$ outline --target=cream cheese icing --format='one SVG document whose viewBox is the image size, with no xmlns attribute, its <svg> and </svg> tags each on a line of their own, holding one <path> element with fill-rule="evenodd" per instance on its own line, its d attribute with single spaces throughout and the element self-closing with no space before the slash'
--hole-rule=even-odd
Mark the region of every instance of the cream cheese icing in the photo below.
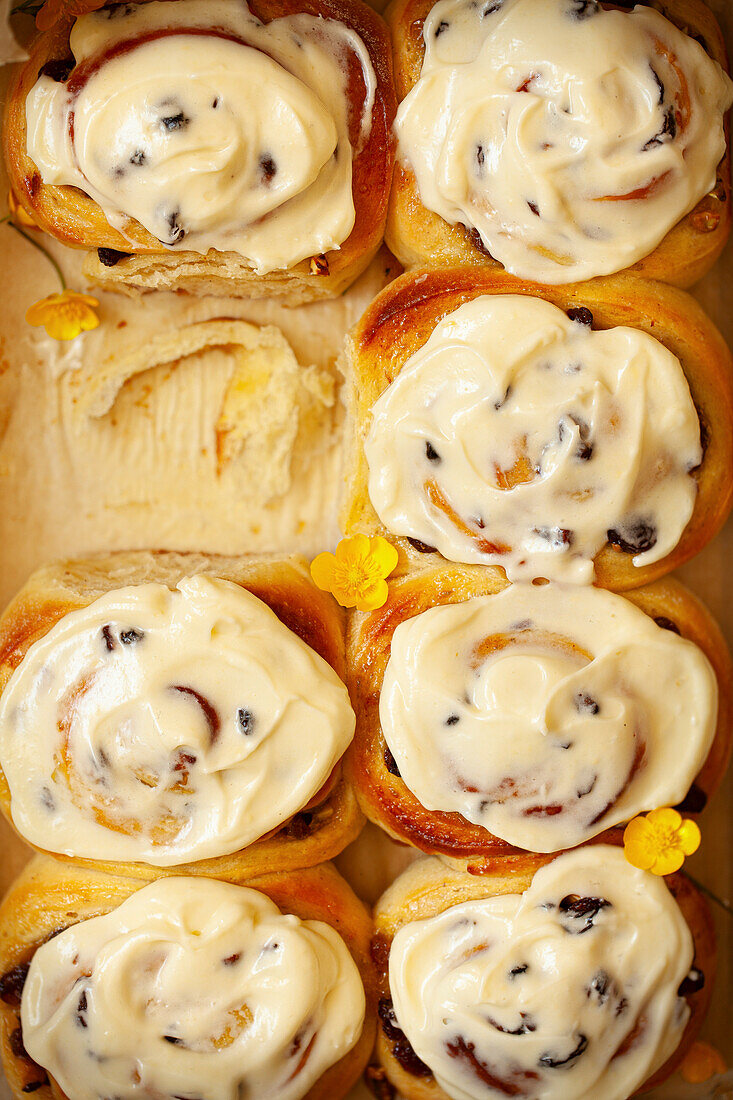
<svg viewBox="0 0 733 1100">
<path fill-rule="evenodd" d="M 259 273 L 290 267 L 306 257 L 339 248 L 353 228 L 352 167 L 348 93 L 350 65 L 357 64 L 365 87 L 359 144 L 369 133 L 376 80 L 367 49 L 356 33 L 342 23 L 298 13 L 262 24 L 243 3 L 214 0 L 156 0 L 84 14 L 73 25 L 69 44 L 77 65 L 66 83 L 42 73 L 26 100 L 27 149 L 46 184 L 77 186 L 98 203 L 110 224 L 125 234 L 133 217 L 165 246 L 206 253 L 210 248 L 241 253 Z"/>
<path fill-rule="evenodd" d="M 715 186 L 717 166 L 725 151 L 724 115 L 733 100 L 733 83 L 701 46 L 651 7 L 637 5 L 631 13 L 607 9 L 593 0 L 438 0 L 424 22 L 425 55 L 419 79 L 401 105 L 396 120 L 400 159 L 414 172 L 422 203 L 451 224 L 463 224 L 477 232 L 486 249 L 512 273 L 540 282 L 565 283 L 622 270 L 653 251 L 669 230 Z"/>
<path fill-rule="evenodd" d="M 390 984 L 397 1019 L 419 1057 L 426 1062 L 451 1100 L 481 1100 L 490 1095 L 511 1095 L 536 1100 L 625 1100 L 675 1052 L 690 1014 L 678 991 L 693 962 L 693 938 L 679 908 L 664 882 L 632 867 L 618 848 L 597 846 L 562 855 L 536 873 L 528 891 L 458 904 L 432 918 L 406 924 L 396 933 L 390 953 Z"/>
<path fill-rule="evenodd" d="M 594 578 L 593 558 L 609 539 L 631 554 L 636 567 L 658 561 L 674 549 L 692 513 L 698 488 L 691 473 L 702 461 L 699 420 L 680 361 L 645 331 L 624 327 L 596 331 L 541 299 L 516 294 L 476 297 L 443 318 L 374 405 L 364 449 L 369 467 L 369 496 L 382 522 L 392 533 L 420 539 L 454 562 L 503 565 L 510 579 L 550 578 L 589 584 Z M 588 321 L 589 310 L 575 311 Z"/>
<path fill-rule="evenodd" d="M 477 597 L 460 604 L 436 606 L 396 626 L 382 686 L 379 711 L 382 731 L 406 785 L 428 810 L 456 812 L 509 843 L 534 852 L 550 852 L 577 845 L 643 811 L 682 802 L 707 756 L 716 731 L 718 690 L 714 671 L 699 647 L 663 628 L 624 598 L 601 590 L 515 584 L 496 595 Z"/>
<path fill-rule="evenodd" d="M 29 649 L 0 698 L 0 760 L 10 788 L 12 821 L 28 842 L 69 856 L 172 865 L 238 851 L 288 820 L 318 793 L 353 737 L 355 721 L 346 687 L 328 663 L 286 627 L 264 603 L 236 584 L 200 575 L 182 580 L 173 591 L 160 583 L 133 586 L 108 593 L 85 608 L 66 615 Z"/>
<path fill-rule="evenodd" d="M 366 1002 L 359 973 L 341 937 L 327 924 L 284 914 L 261 892 L 211 880 L 171 878 L 144 887 L 109 914 L 77 923 L 38 949 L 31 963 L 21 1006 L 24 1045 L 33 1058 L 51 1073 L 70 1100 L 95 1100 L 113 1095 L 121 1100 L 167 1100 L 174 1097 L 205 1096 L 211 1100 L 235 1100 L 243 1095 L 281 1100 L 301 1100 L 317 1079 L 356 1044 L 362 1029 Z"/>
</svg>

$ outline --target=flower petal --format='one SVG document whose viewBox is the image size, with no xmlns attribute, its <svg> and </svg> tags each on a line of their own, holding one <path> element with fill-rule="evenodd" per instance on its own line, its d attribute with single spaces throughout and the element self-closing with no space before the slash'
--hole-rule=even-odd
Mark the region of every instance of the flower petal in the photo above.
<svg viewBox="0 0 733 1100">
<path fill-rule="evenodd" d="M 324 591 L 330 591 L 331 587 L 336 560 L 334 555 L 328 552 L 323 552 L 316 557 L 311 563 L 310 570 L 312 579 L 318 588 Z"/>
<path fill-rule="evenodd" d="M 701 841 L 701 833 L 698 825 L 692 820 L 687 819 L 682 822 L 677 834 L 677 841 L 681 849 L 685 856 L 691 855 L 699 848 Z"/>
<path fill-rule="evenodd" d="M 370 540 L 365 534 L 358 534 L 351 537 L 340 540 L 336 548 L 335 554 L 336 560 L 340 563 L 355 563 L 363 561 L 369 553 L 370 547 Z"/>
<path fill-rule="evenodd" d="M 359 594 L 356 599 L 355 605 L 357 610 L 362 611 L 372 611 L 381 607 L 386 603 L 389 592 L 387 581 L 381 578 L 378 582 Z"/>
<path fill-rule="evenodd" d="M 727 1064 L 718 1050 L 707 1042 L 698 1041 L 693 1043 L 682 1064 L 680 1072 L 684 1081 L 690 1084 L 700 1084 L 708 1081 L 711 1077 L 725 1073 L 727 1069 Z"/>
<path fill-rule="evenodd" d="M 670 808 L 661 808 L 653 811 L 648 814 L 648 820 L 653 826 L 663 830 L 677 831 L 682 823 L 682 819 L 681 815 L 677 810 Z"/>
<path fill-rule="evenodd" d="M 633 866 L 646 871 L 651 868 L 658 855 L 658 846 L 656 832 L 645 817 L 637 817 L 628 824 L 624 833 L 624 851 L 627 859 Z"/>
<path fill-rule="evenodd" d="M 670 875 L 680 870 L 684 862 L 684 855 L 681 849 L 676 847 L 669 847 L 659 853 L 657 857 L 650 869 L 653 874 L 660 876 Z"/>
<path fill-rule="evenodd" d="M 396 547 L 386 539 L 380 536 L 375 536 L 370 541 L 370 551 L 377 563 L 381 576 L 385 578 L 391 574 L 397 566 L 399 557 Z"/>
</svg>

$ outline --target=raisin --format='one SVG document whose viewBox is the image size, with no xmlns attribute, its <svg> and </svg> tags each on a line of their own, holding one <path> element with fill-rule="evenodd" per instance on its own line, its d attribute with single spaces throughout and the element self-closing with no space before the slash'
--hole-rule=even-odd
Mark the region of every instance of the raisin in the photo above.
<svg viewBox="0 0 733 1100">
<path fill-rule="evenodd" d="M 699 968 L 693 967 L 678 988 L 678 997 L 686 997 L 700 991 L 705 986 L 705 975 Z"/>
<path fill-rule="evenodd" d="M 657 538 L 656 528 L 648 521 L 640 519 L 631 522 L 618 529 L 611 529 L 607 531 L 607 539 L 610 544 L 622 552 L 632 555 L 644 553 L 656 546 Z"/>
<path fill-rule="evenodd" d="M 229 966 L 234 965 L 241 960 L 241 953 L 234 953 L 223 960 L 224 965 Z"/>
<path fill-rule="evenodd" d="M 576 934 L 583 934 L 593 927 L 595 919 L 602 910 L 611 906 L 610 902 L 605 899 L 596 897 L 583 897 L 572 894 L 564 897 L 559 904 L 559 910 L 572 921 L 582 922 L 582 927 L 569 927 L 563 921 L 563 926 L 566 931 Z"/>
<path fill-rule="evenodd" d="M 587 996 L 590 1000 L 594 995 L 600 1005 L 605 1004 L 612 986 L 612 981 L 610 977 L 605 971 L 601 970 L 595 975 L 586 991 Z"/>
<path fill-rule="evenodd" d="M 378 1010 L 383 1032 L 392 1045 L 392 1055 L 404 1070 L 413 1076 L 422 1077 L 432 1077 L 432 1070 L 418 1057 L 409 1041 L 397 1023 L 391 998 L 382 998 L 379 1003 Z"/>
<path fill-rule="evenodd" d="M 536 535 L 549 543 L 553 550 L 559 550 L 565 547 L 570 547 L 573 542 L 573 533 L 569 529 L 541 527 L 543 528 L 536 528 L 534 532 Z"/>
<path fill-rule="evenodd" d="M 161 124 L 167 132 L 174 132 L 186 128 L 190 122 L 190 119 L 184 115 L 183 110 L 174 115 L 165 116 L 160 119 Z"/>
<path fill-rule="evenodd" d="M 111 652 L 115 649 L 116 645 L 111 629 L 110 624 L 103 626 L 101 633 L 106 649 Z"/>
<path fill-rule="evenodd" d="M 527 200 L 527 204 L 529 208 L 533 214 L 538 217 L 540 216 L 539 206 L 531 200 Z"/>
<path fill-rule="evenodd" d="M 417 551 L 424 554 L 429 553 L 436 553 L 438 549 L 425 543 L 420 540 L 414 538 L 408 537 L 407 540 L 413 547 Z"/>
<path fill-rule="evenodd" d="M 428 460 L 433 463 L 440 463 L 442 460 L 440 455 L 435 449 L 430 441 L 425 441 L 425 452 Z"/>
<path fill-rule="evenodd" d="M 536 1025 L 531 1017 L 528 1013 L 520 1012 L 519 1015 L 521 1021 L 517 1028 L 512 1029 L 505 1026 L 488 1016 L 486 1021 L 496 1030 L 504 1034 L 514 1036 L 518 1036 L 530 1033 L 536 1031 Z"/>
<path fill-rule="evenodd" d="M 485 162 L 485 155 L 484 151 L 483 146 L 479 144 L 476 148 L 476 160 L 479 167 L 482 168 Z"/>
<path fill-rule="evenodd" d="M 265 153 L 260 157 L 259 166 L 262 180 L 265 184 L 269 184 L 275 176 L 277 172 L 277 166 L 275 161 L 270 154 Z"/>
<path fill-rule="evenodd" d="M 185 229 L 181 226 L 179 220 L 181 212 L 177 210 L 172 212 L 168 215 L 167 222 L 170 232 L 168 244 L 175 244 L 181 241 L 185 237 L 186 233 Z"/>
<path fill-rule="evenodd" d="M 78 1023 L 82 1028 L 86 1029 L 88 1025 L 85 1015 L 88 1008 L 87 991 L 83 990 L 79 998 L 78 1005 L 77 1003 L 76 1018 Z"/>
<path fill-rule="evenodd" d="M 654 78 L 654 82 L 659 90 L 659 106 L 663 105 L 665 98 L 665 89 L 664 82 L 653 65 L 649 65 L 649 68 L 652 69 L 652 75 Z"/>
<path fill-rule="evenodd" d="M 380 975 L 386 974 L 390 951 L 390 943 L 382 934 L 375 934 L 371 940 L 370 949 L 370 957 Z"/>
<path fill-rule="evenodd" d="M 513 968 L 509 972 L 509 977 L 512 981 L 517 977 L 525 973 L 529 970 L 529 964 L 521 964 Z"/>
<path fill-rule="evenodd" d="M 143 632 L 133 629 L 120 632 L 120 641 L 125 645 L 136 644 L 142 640 L 144 636 Z"/>
<path fill-rule="evenodd" d="M 9 1040 L 10 1049 L 14 1057 L 26 1059 L 28 1056 L 24 1046 L 23 1040 L 22 1027 L 18 1026 L 10 1033 Z"/>
<path fill-rule="evenodd" d="M 675 622 L 665 616 L 656 616 L 653 621 L 661 628 L 672 632 L 680 636 L 681 631 Z"/>
<path fill-rule="evenodd" d="M 74 57 L 70 57 L 62 59 L 53 59 L 44 64 L 38 73 L 39 77 L 46 76 L 56 82 L 62 83 L 66 81 L 75 65 Z"/>
<path fill-rule="evenodd" d="M 567 10 L 567 14 L 572 18 L 578 21 L 583 21 L 599 13 L 599 6 L 597 0 L 572 0 Z"/>
<path fill-rule="evenodd" d="M 592 327 L 594 319 L 591 310 L 583 306 L 569 308 L 566 312 L 569 319 L 584 326 Z"/>
<path fill-rule="evenodd" d="M 245 708 L 239 708 L 237 712 L 237 722 L 241 731 L 245 736 L 249 736 L 254 732 L 255 722 L 255 718 L 252 712 Z"/>
<path fill-rule="evenodd" d="M 285 827 L 284 832 L 290 839 L 303 839 L 309 835 L 314 815 L 306 810 L 295 815 Z"/>
<path fill-rule="evenodd" d="M 539 1064 L 544 1067 L 554 1069 L 567 1065 L 584 1054 L 588 1045 L 588 1040 L 585 1035 L 579 1034 L 576 1047 L 571 1053 L 564 1058 L 560 1058 L 549 1052 L 542 1055 L 539 1060 Z"/>
<path fill-rule="evenodd" d="M 600 705 L 587 693 L 577 692 L 574 698 L 575 709 L 580 713 L 589 713 L 596 716 L 600 711 Z"/>
<path fill-rule="evenodd" d="M 384 750 L 384 761 L 388 772 L 397 778 L 401 778 L 401 773 L 393 755 L 390 749 L 386 746 Z"/>
<path fill-rule="evenodd" d="M 205 719 L 209 730 L 210 740 L 212 744 L 217 740 L 220 730 L 221 721 L 218 713 L 210 701 L 193 688 L 183 685 L 172 685 L 171 690 L 193 698 L 202 710 Z"/>
<path fill-rule="evenodd" d="M 124 259 L 129 258 L 130 254 L 115 249 L 102 247 L 97 249 L 98 258 L 101 264 L 106 267 L 114 267 L 119 262 Z"/>
<path fill-rule="evenodd" d="M 706 806 L 708 799 L 706 792 L 701 789 L 697 784 L 693 783 L 685 798 L 675 808 L 682 813 L 700 813 Z"/>
<path fill-rule="evenodd" d="M 460 720 L 460 716 L 456 714 L 451 714 L 445 721 L 445 725 L 450 726 L 457 724 Z"/>
</svg>

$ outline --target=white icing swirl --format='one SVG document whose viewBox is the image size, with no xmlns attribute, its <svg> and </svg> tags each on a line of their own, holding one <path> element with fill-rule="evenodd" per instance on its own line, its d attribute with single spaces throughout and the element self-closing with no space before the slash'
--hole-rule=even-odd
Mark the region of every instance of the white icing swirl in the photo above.
<svg viewBox="0 0 733 1100">
<path fill-rule="evenodd" d="M 427 810 L 456 812 L 511 844 L 534 852 L 552 852 L 576 845 L 644 811 L 681 802 L 705 761 L 715 735 L 718 691 L 714 671 L 699 647 L 662 627 L 624 598 L 598 589 L 578 589 L 551 585 L 513 585 L 498 594 L 433 608 L 399 624 L 394 633 L 380 697 L 380 725 L 405 783 Z"/>
<path fill-rule="evenodd" d="M 242 4 L 221 0 L 156 0 L 87 14 L 75 22 L 69 43 L 78 67 L 66 84 L 42 74 L 27 99 L 28 152 L 47 184 L 77 186 L 98 203 L 110 224 L 124 233 L 129 218 L 134 218 L 165 246 L 205 253 L 211 248 L 241 253 L 259 273 L 290 267 L 306 257 L 339 248 L 353 228 L 352 163 L 354 152 L 349 139 L 348 64 L 359 66 L 366 85 L 362 137 L 369 132 L 376 80 L 367 50 L 355 32 L 338 22 L 297 14 L 263 24 Z"/>
<path fill-rule="evenodd" d="M 625 1100 L 669 1058 L 679 1044 L 690 1010 L 677 992 L 693 961 L 693 940 L 683 915 L 663 881 L 631 867 L 620 849 L 596 846 L 565 854 L 537 872 L 526 893 L 502 895 L 456 905 L 436 917 L 402 926 L 395 937 L 390 954 L 390 983 L 397 1019 L 420 1058 L 432 1069 L 439 1084 L 453 1100 L 479 1100 L 500 1094 L 538 1100 Z M 504 1085 L 492 1088 L 491 1079 Z"/>
<path fill-rule="evenodd" d="M 631 13 L 605 9 L 593 0 L 509 0 L 481 3 L 466 0 L 439 0 L 424 23 L 425 54 L 420 77 L 399 108 L 396 124 L 400 157 L 414 171 L 422 203 L 451 224 L 460 223 L 477 230 L 487 250 L 511 272 L 539 282 L 564 283 L 622 270 L 651 252 L 673 226 L 715 186 L 717 166 L 725 151 L 723 116 L 733 101 L 733 84 L 699 44 L 650 7 L 638 5 Z"/>
<path fill-rule="evenodd" d="M 660 560 L 674 549 L 692 513 L 698 486 L 690 473 L 702 460 L 698 416 L 679 360 L 659 342 L 641 330 L 622 327 L 595 331 L 544 300 L 516 294 L 475 297 L 444 318 L 376 402 L 364 447 L 369 467 L 369 495 L 381 520 L 392 533 L 413 537 L 435 547 L 449 560 L 503 566 L 511 580 L 545 577 L 588 584 L 594 579 L 593 559 L 612 532 L 639 567 Z"/>
<path fill-rule="evenodd" d="M 236 584 L 200 575 L 180 581 L 175 590 L 156 583 L 115 590 L 63 618 L 29 649 L 0 698 L 0 761 L 10 789 L 12 818 L 19 832 L 33 845 L 72 856 L 172 866 L 239 850 L 284 823 L 318 793 L 353 737 L 355 721 L 346 687 L 326 661 L 286 627 L 264 603 Z"/>
<path fill-rule="evenodd" d="M 144 887 L 110 914 L 77 923 L 38 949 L 31 963 L 21 1007 L 24 1046 L 35 1060 L 52 1074 L 70 1100 L 101 1100 L 112 1095 L 122 1100 L 155 1100 L 205 1096 L 209 1100 L 233 1100 L 245 1096 L 300 1100 L 316 1080 L 357 1043 L 365 1015 L 365 997 L 359 973 L 341 937 L 327 924 L 285 915 L 259 891 L 204 879 L 171 878 Z"/>
</svg>

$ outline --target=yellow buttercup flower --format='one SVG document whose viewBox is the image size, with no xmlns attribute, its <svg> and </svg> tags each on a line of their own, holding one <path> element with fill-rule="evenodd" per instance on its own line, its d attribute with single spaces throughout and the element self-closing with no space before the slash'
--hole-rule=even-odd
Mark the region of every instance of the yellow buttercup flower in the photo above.
<svg viewBox="0 0 733 1100">
<path fill-rule="evenodd" d="M 96 328 L 99 324 L 99 319 L 95 311 L 99 304 L 98 299 L 66 288 L 62 293 L 53 294 L 34 304 L 26 312 L 25 319 L 32 326 L 43 326 L 50 337 L 57 340 L 71 340 L 82 332 Z"/>
<path fill-rule="evenodd" d="M 714 1076 L 725 1073 L 727 1069 L 726 1063 L 719 1051 L 708 1042 L 698 1041 L 693 1043 L 683 1061 L 680 1071 L 683 1080 L 691 1084 L 702 1084 Z"/>
<path fill-rule="evenodd" d="M 674 873 L 682 867 L 685 857 L 691 855 L 698 849 L 701 839 L 700 829 L 695 822 L 684 818 L 674 809 L 665 808 L 652 811 L 645 817 L 641 816 L 634 819 L 627 825 L 624 834 L 624 849 L 627 860 L 634 866 L 661 876 Z"/>
<path fill-rule="evenodd" d="M 360 534 L 340 541 L 334 554 L 326 552 L 316 556 L 311 565 L 311 575 L 318 588 L 331 592 L 342 606 L 363 611 L 375 610 L 383 606 L 388 596 L 388 587 L 386 579 L 394 570 L 398 561 L 398 552 L 392 544 L 380 536 L 371 538 Z"/>
<path fill-rule="evenodd" d="M 12 190 L 8 191 L 7 201 L 10 218 L 15 224 L 26 228 L 37 229 L 39 228 L 36 222 L 18 202 Z"/>
</svg>

